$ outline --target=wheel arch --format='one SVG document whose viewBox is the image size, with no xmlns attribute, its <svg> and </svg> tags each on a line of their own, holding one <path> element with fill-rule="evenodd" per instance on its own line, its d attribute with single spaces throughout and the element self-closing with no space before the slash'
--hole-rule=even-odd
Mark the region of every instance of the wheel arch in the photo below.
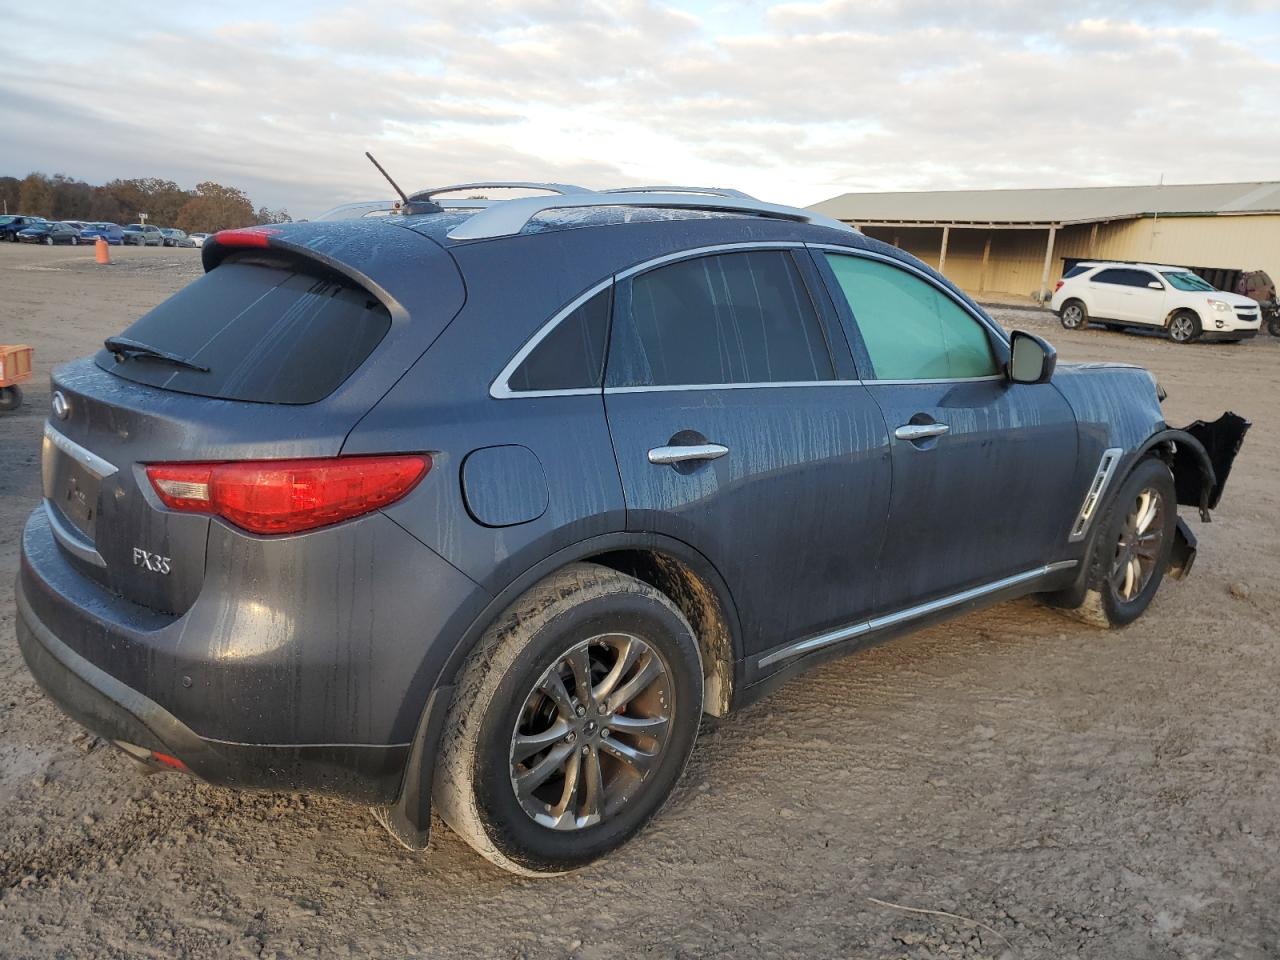
<svg viewBox="0 0 1280 960">
<path fill-rule="evenodd" d="M 702 654 L 704 677 L 704 712 L 722 717 L 732 706 L 739 684 L 739 667 L 742 662 L 741 635 L 736 607 L 727 585 L 713 564 L 699 550 L 680 540 L 654 533 L 618 532 L 587 539 L 562 548 L 525 570 L 492 598 L 459 637 L 427 691 L 407 759 L 397 800 L 391 806 L 375 810 L 378 819 L 397 842 L 413 850 L 424 849 L 429 837 L 431 814 L 431 787 L 446 715 L 452 702 L 455 678 L 489 626 L 521 595 L 547 577 L 573 562 L 593 562 L 626 573 L 654 586 L 670 598 L 691 623 Z"/>
<path fill-rule="evenodd" d="M 1195 307 L 1184 304 L 1175 307 L 1168 311 L 1164 319 L 1163 326 L 1165 330 L 1169 329 L 1172 323 L 1173 318 L 1181 313 L 1189 313 L 1194 316 L 1202 330 L 1205 329 L 1206 320 Z"/>
</svg>

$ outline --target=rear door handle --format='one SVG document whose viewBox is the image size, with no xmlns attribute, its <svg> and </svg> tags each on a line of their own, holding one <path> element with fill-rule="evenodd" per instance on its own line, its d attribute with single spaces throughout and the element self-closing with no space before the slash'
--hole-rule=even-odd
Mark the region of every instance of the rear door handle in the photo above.
<svg viewBox="0 0 1280 960">
<path fill-rule="evenodd" d="M 691 461 L 708 461 L 717 459 L 729 453 L 729 448 L 720 444 L 706 443 L 702 444 L 664 446 L 650 449 L 647 455 L 650 463 L 658 465 L 668 465 Z"/>
<path fill-rule="evenodd" d="M 950 429 L 949 425 L 941 423 L 931 423 L 927 424 L 908 424 L 898 427 L 893 434 L 897 439 L 910 441 L 914 442 L 946 434 Z"/>
</svg>

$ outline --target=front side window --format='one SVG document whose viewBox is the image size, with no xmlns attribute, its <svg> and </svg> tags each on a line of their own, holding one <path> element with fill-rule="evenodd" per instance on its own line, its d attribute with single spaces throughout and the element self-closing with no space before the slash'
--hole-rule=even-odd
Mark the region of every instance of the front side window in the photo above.
<svg viewBox="0 0 1280 960">
<path fill-rule="evenodd" d="M 984 327 L 947 294 L 903 269 L 868 258 L 828 253 L 827 258 L 841 290 L 847 299 L 874 368 L 874 380 L 923 380 L 977 378 L 1000 373 Z"/>
<path fill-rule="evenodd" d="M 610 290 L 606 289 L 592 297 L 560 321 L 529 353 L 507 380 L 508 389 L 514 392 L 599 388 L 602 381 L 610 305 Z"/>
<path fill-rule="evenodd" d="M 726 253 L 681 261 L 643 273 L 631 282 L 629 298 L 622 297 L 614 328 L 607 381 L 609 386 L 696 385 L 811 382 L 836 379 L 831 355 L 815 308 L 795 262 L 787 251 L 764 250 Z"/>
</svg>

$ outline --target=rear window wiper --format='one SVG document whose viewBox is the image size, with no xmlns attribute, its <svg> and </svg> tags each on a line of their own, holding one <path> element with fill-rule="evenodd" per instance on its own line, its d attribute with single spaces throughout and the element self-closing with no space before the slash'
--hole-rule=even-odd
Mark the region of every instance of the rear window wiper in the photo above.
<svg viewBox="0 0 1280 960">
<path fill-rule="evenodd" d="M 116 358 L 118 362 L 127 358 L 156 360 L 206 374 L 210 369 L 180 355 L 151 346 L 129 338 L 116 336 L 104 339 L 104 345 Z"/>
</svg>

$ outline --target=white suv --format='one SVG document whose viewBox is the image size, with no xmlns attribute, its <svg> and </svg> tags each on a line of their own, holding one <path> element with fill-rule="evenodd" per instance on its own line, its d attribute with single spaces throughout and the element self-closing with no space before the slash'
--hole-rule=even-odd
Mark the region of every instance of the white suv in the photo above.
<svg viewBox="0 0 1280 960">
<path fill-rule="evenodd" d="M 1057 285 L 1050 304 L 1066 329 L 1081 329 L 1094 319 L 1113 329 L 1134 326 L 1158 327 L 1167 330 L 1171 339 L 1182 344 L 1195 340 L 1240 340 L 1255 336 L 1261 323 L 1259 304 L 1248 297 L 1220 291 L 1186 268 L 1155 265 L 1090 261 L 1074 265 Z"/>
</svg>

